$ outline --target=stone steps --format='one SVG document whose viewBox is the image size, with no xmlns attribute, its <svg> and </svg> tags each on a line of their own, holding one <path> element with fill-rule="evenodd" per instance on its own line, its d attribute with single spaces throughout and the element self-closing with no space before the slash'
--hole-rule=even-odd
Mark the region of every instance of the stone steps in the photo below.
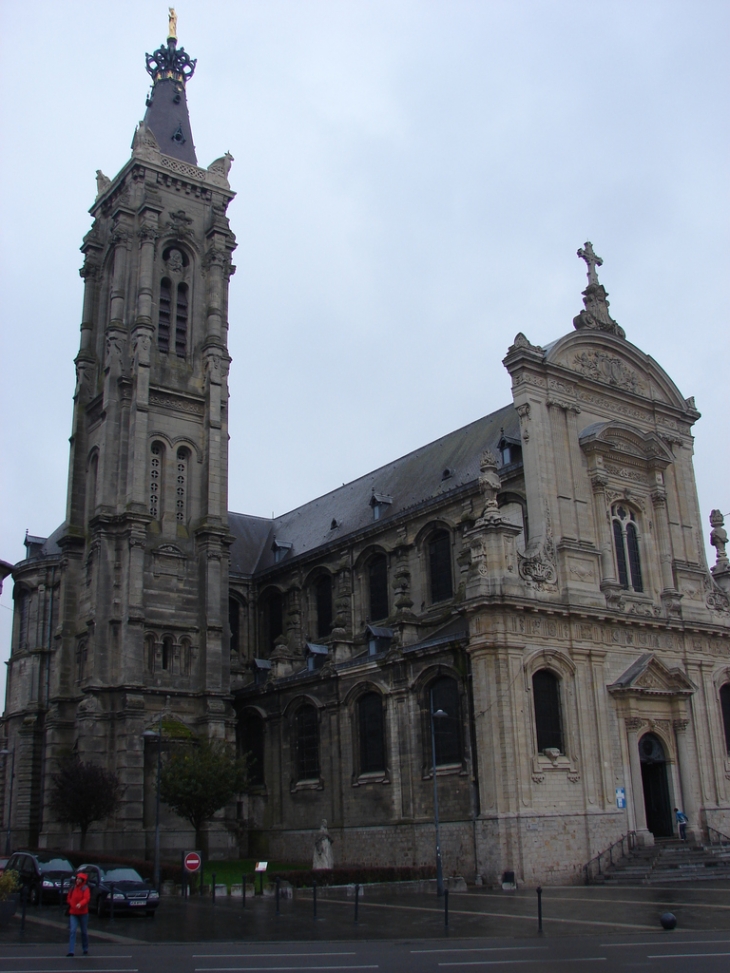
<svg viewBox="0 0 730 973">
<path fill-rule="evenodd" d="M 730 879 L 730 847 L 693 845 L 673 839 L 657 841 L 654 847 L 639 849 L 605 869 L 602 875 L 594 881 L 601 884 L 655 884 Z"/>
</svg>

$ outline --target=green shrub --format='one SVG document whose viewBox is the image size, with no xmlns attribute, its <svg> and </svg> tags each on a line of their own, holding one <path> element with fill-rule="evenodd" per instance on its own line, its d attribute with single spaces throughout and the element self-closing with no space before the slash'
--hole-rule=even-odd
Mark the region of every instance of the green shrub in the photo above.
<svg viewBox="0 0 730 973">
<path fill-rule="evenodd" d="M 0 901 L 6 901 L 12 894 L 18 890 L 19 886 L 19 874 L 14 870 L 4 870 L 0 876 Z"/>
</svg>

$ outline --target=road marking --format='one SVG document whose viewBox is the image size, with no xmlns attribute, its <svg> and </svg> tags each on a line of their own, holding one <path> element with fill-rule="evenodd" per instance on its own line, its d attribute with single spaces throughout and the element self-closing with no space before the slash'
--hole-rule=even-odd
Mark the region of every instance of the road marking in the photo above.
<svg viewBox="0 0 730 973">
<path fill-rule="evenodd" d="M 14 957 L 2 956 L 0 958 L 0 962 L 16 961 L 37 962 L 43 962 L 47 961 L 49 957 L 35 956 L 37 957 Z M 99 960 L 115 960 L 129 958 L 133 958 L 132 954 L 102 956 L 96 955 L 95 958 Z M 39 971 L 33 971 L 33 973 L 39 973 Z M 8 973 L 8 971 L 4 971 L 4 973 Z"/>
<path fill-rule="evenodd" d="M 667 942 L 667 946 L 673 947 L 679 945 L 692 945 L 697 946 L 709 944 L 724 943 L 730 945 L 730 940 L 726 938 L 721 940 L 694 940 L 682 941 L 673 939 L 671 943 Z M 637 947 L 638 946 L 660 946 L 664 944 L 655 941 L 653 942 L 619 943 L 607 943 L 599 944 L 599 948 Z"/>
<path fill-rule="evenodd" d="M 477 961 L 467 961 L 459 963 L 455 962 L 449 963 L 439 963 L 439 966 L 461 966 L 523 964 L 533 963 L 559 963 L 561 964 L 575 962 L 607 961 L 607 957 L 577 957 L 579 958 L 523 959 L 489 960 Z"/>
<path fill-rule="evenodd" d="M 218 971 L 225 971 L 225 973 L 251 973 L 251 971 L 299 971 L 299 973 L 308 970 L 352 970 L 379 969 L 379 964 L 370 964 L 370 965 L 304 966 L 253 966 L 229 968 L 196 968 L 195 973 L 218 973 Z M 99 971 L 99 973 L 104 973 L 104 971 Z"/>
<path fill-rule="evenodd" d="M 285 958 L 295 956 L 352 956 L 356 955 L 356 951 L 344 952 L 310 952 L 304 953 L 300 951 L 296 953 L 263 953 L 253 954 L 249 952 L 245 954 L 192 954 L 194 958 L 248 958 L 254 955 L 258 957 L 262 957 Z"/>
<path fill-rule="evenodd" d="M 730 952 L 717 952 L 715 953 L 704 953 L 682 954 L 665 954 L 647 955 L 648 960 L 657 958 L 664 959 L 691 958 L 711 957 L 730 956 Z"/>
<path fill-rule="evenodd" d="M 138 969 L 96 969 L 90 968 L 85 965 L 83 967 L 84 973 L 139 973 Z M 61 968 L 38 970 L 34 970 L 33 973 L 68 973 L 69 966 L 66 964 Z M 5 970 L 4 973 L 28 973 L 28 970 Z"/>
<path fill-rule="evenodd" d="M 409 950 L 413 954 L 448 953 L 471 952 L 515 951 L 546 950 L 550 947 L 542 946 L 526 946 L 524 947 L 474 947 L 452 948 L 417 950 Z"/>
</svg>

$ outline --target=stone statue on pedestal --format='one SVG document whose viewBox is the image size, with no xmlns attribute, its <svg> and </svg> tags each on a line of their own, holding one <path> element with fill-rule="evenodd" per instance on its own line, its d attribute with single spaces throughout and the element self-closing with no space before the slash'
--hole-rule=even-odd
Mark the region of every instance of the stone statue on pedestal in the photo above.
<svg viewBox="0 0 730 973">
<path fill-rule="evenodd" d="M 328 831 L 326 819 L 322 819 L 320 830 L 315 839 L 312 870 L 331 870 L 333 866 L 332 839 Z"/>
</svg>

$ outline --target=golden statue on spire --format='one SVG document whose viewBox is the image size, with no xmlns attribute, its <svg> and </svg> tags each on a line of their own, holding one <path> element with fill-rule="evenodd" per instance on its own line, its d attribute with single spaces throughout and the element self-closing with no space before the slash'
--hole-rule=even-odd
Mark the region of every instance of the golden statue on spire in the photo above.
<svg viewBox="0 0 730 973">
<path fill-rule="evenodd" d="M 177 39 L 177 15 L 174 7 L 169 7 L 168 24 L 168 39 Z"/>
</svg>

